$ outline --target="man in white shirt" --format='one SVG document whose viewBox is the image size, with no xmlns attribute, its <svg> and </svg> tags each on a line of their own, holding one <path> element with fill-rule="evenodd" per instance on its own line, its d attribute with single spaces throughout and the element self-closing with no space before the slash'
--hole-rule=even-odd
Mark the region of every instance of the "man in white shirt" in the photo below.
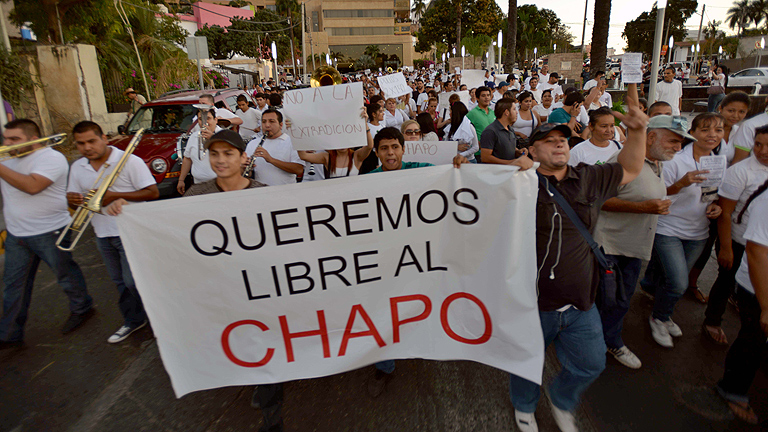
<svg viewBox="0 0 768 432">
<path fill-rule="evenodd" d="M 673 115 L 679 115 L 682 104 L 682 82 L 675 79 L 675 71 L 673 67 L 667 67 L 664 72 L 664 79 L 656 85 L 656 100 L 663 101 L 669 103 L 673 111 Z"/>
<path fill-rule="evenodd" d="M 541 83 L 545 83 L 548 82 L 550 77 L 549 68 L 548 64 L 544 64 L 541 68 L 542 69 L 538 72 L 539 78 Z"/>
<path fill-rule="evenodd" d="M 0 349 L 13 348 L 23 345 L 24 332 L 34 281 L 40 261 L 44 261 L 55 273 L 59 284 L 69 299 L 70 316 L 62 329 L 62 333 L 69 333 L 93 315 L 92 298 L 87 292 L 85 278 L 69 252 L 60 251 L 55 244 L 61 231 L 70 221 L 65 199 L 68 165 L 63 154 L 50 148 L 44 148 L 25 156 L 13 158 L 0 163 L 0 187 L 3 199 L 3 210 L 7 233 L 5 242 L 3 312 L 0 321 Z M 3 134 L 4 145 L 15 145 L 38 139 L 41 134 L 37 123 L 27 119 L 17 119 L 6 124 Z M 34 144 L 29 148 L 41 148 L 44 144 Z"/>
<path fill-rule="evenodd" d="M 539 84 L 538 87 L 542 92 L 546 90 L 550 90 L 553 97 L 553 102 L 558 102 L 564 97 L 564 93 L 561 86 L 558 83 L 559 77 L 559 73 L 554 72 L 548 76 L 547 81 Z"/>
<path fill-rule="evenodd" d="M 96 243 L 111 279 L 116 283 L 119 294 L 118 304 L 125 322 L 107 341 L 111 343 L 121 342 L 134 332 L 145 326 L 147 322 L 147 317 L 132 275 L 120 237 L 115 218 L 102 214 L 93 214 L 92 224 L 96 237 Z M 85 194 L 93 187 L 100 173 L 104 173 L 102 179 L 106 178 L 118 164 L 125 152 L 109 145 L 107 138 L 98 124 L 90 121 L 82 121 L 73 127 L 73 137 L 78 150 L 83 157 L 74 162 L 71 166 L 66 196 L 69 206 L 74 209 L 83 203 Z M 154 178 L 141 158 L 131 154 L 114 182 L 104 196 L 102 203 L 103 207 L 118 199 L 139 202 L 158 199 L 159 192 Z"/>
<path fill-rule="evenodd" d="M 177 189 L 180 195 L 184 195 L 186 188 L 186 182 L 187 175 L 191 172 L 194 184 L 199 184 L 210 180 L 216 177 L 215 173 L 212 169 L 209 161 L 207 151 L 201 150 L 201 144 L 221 129 L 217 126 L 214 118 L 215 110 L 209 110 L 206 114 L 206 126 L 202 131 L 198 130 L 192 133 L 187 141 L 182 161 Z"/>
<path fill-rule="evenodd" d="M 262 115 L 264 111 L 269 108 L 267 104 L 267 95 L 261 92 L 256 94 L 254 98 L 256 103 L 256 107 L 254 109 L 258 110 Z"/>
<path fill-rule="evenodd" d="M 597 86 L 599 81 L 606 79 L 605 78 L 605 72 L 603 71 L 597 71 L 595 74 L 594 78 L 586 82 L 584 86 L 583 90 L 587 91 Z"/>
<path fill-rule="evenodd" d="M 246 148 L 246 154 L 250 157 L 256 157 L 254 168 L 254 179 L 268 186 L 295 183 L 297 176 L 302 174 L 304 170 L 304 165 L 297 152 L 293 147 L 290 136 L 283 133 L 283 114 L 273 108 L 262 113 L 262 130 L 266 138 L 262 140 L 263 136 L 259 136 L 250 142 Z"/>
<path fill-rule="evenodd" d="M 497 102 L 503 98 L 504 94 L 507 90 L 509 85 L 506 81 L 501 81 L 498 85 L 497 89 L 493 93 L 491 104 L 492 108 L 496 103 Z"/>
<path fill-rule="evenodd" d="M 764 112 L 744 121 L 733 136 L 730 143 L 735 147 L 735 155 L 730 165 L 732 165 L 748 157 L 754 145 L 755 131 L 757 128 L 768 125 L 768 112 Z"/>
<path fill-rule="evenodd" d="M 237 99 L 238 110 L 234 113 L 243 120 L 243 124 L 240 125 L 239 130 L 240 135 L 245 139 L 249 139 L 256 135 L 260 131 L 261 121 L 261 111 L 256 110 L 249 107 L 247 99 L 245 95 L 240 95 Z"/>
</svg>

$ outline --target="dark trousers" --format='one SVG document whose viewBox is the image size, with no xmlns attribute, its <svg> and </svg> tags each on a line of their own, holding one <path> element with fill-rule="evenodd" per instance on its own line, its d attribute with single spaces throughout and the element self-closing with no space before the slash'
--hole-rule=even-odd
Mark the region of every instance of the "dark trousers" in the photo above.
<svg viewBox="0 0 768 432">
<path fill-rule="evenodd" d="M 624 343 L 621 337 L 623 326 L 623 320 L 629 309 L 630 303 L 635 290 L 642 264 L 642 260 L 638 258 L 634 258 L 616 255 L 606 255 L 607 260 L 615 265 L 621 270 L 622 278 L 620 282 L 623 286 L 624 292 L 624 296 L 617 296 L 616 300 L 616 304 L 609 308 L 604 306 L 602 302 L 598 302 L 604 337 L 607 347 L 617 349 L 623 347 Z"/>
<path fill-rule="evenodd" d="M 709 299 L 706 311 L 704 324 L 710 326 L 720 326 L 722 322 L 722 318 L 726 308 L 729 297 L 733 294 L 735 286 L 735 276 L 744 254 L 745 246 L 732 240 L 733 260 L 733 266 L 729 269 L 719 266 L 717 278 L 712 287 L 709 295 Z"/>
<path fill-rule="evenodd" d="M 700 271 L 704 269 L 711 256 L 712 249 L 716 242 L 718 238 L 717 224 L 717 220 L 710 220 L 709 233 L 705 247 L 701 254 L 692 268 L 697 269 Z"/>
<path fill-rule="evenodd" d="M 748 402 L 747 393 L 752 383 L 756 373 L 763 360 L 766 346 L 766 336 L 760 326 L 761 309 L 755 295 L 749 292 L 741 285 L 737 285 L 736 297 L 738 302 L 741 326 L 738 336 L 731 346 L 726 357 L 724 374 L 718 385 L 720 392 L 728 399 L 735 402 Z"/>
<path fill-rule="evenodd" d="M 284 392 L 283 383 L 259 385 L 256 389 L 256 399 L 260 406 L 264 420 L 264 424 L 260 431 L 282 431 L 282 420 L 281 415 Z"/>
</svg>

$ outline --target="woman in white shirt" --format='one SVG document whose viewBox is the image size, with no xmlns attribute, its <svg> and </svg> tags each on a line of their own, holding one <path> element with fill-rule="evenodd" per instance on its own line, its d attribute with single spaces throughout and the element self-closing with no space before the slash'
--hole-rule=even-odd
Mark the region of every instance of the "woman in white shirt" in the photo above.
<svg viewBox="0 0 768 432">
<path fill-rule="evenodd" d="M 542 92 L 541 99 L 541 104 L 535 105 L 532 110 L 539 118 L 539 123 L 546 123 L 549 115 L 552 111 L 553 98 L 551 89 L 547 89 Z"/>
<path fill-rule="evenodd" d="M 659 345 L 669 348 L 673 347 L 672 336 L 679 337 L 683 331 L 670 319 L 675 306 L 688 287 L 688 274 L 705 247 L 709 234 L 709 220 L 718 218 L 722 210 L 714 201 L 717 197 L 716 190 L 705 190 L 698 185 L 706 179 L 706 172 L 699 169 L 700 157 L 710 156 L 722 140 L 724 119 L 719 114 L 706 113 L 695 117 L 690 133 L 697 141 L 683 147 L 672 160 L 663 164 L 663 173 L 668 197 L 672 201 L 667 214 L 660 215 L 654 240 L 652 258 L 641 284 L 644 291 L 655 294 L 653 313 L 649 320 L 653 338 Z M 684 123 L 684 119 L 674 116 L 671 121 Z"/>
<path fill-rule="evenodd" d="M 725 118 L 724 133 L 724 137 L 723 142 L 718 154 L 723 154 L 727 156 L 729 165 L 734 158 L 735 148 L 732 144 L 730 138 L 735 135 L 740 123 L 745 119 L 750 107 L 750 97 L 745 93 L 740 91 L 736 91 L 725 96 L 720 104 L 719 109 L 720 114 Z"/>
<path fill-rule="evenodd" d="M 369 127 L 367 130 L 367 145 L 356 150 L 350 148 L 331 150 L 319 153 L 303 151 L 298 151 L 299 157 L 303 160 L 315 164 L 323 164 L 327 170 L 328 176 L 325 178 L 332 178 L 352 176 L 358 175 L 361 167 L 366 158 L 372 153 L 374 143 L 372 131 Z"/>
<path fill-rule="evenodd" d="M 386 127 L 384 123 L 385 111 L 385 107 L 378 104 L 370 104 L 366 107 L 368 118 L 368 129 L 370 129 L 372 136 L 376 137 L 375 136 L 378 131 Z"/>
<path fill-rule="evenodd" d="M 534 129 L 538 126 L 539 122 L 538 116 L 531 110 L 534 100 L 531 92 L 525 91 L 517 95 L 517 98 L 519 105 L 517 118 L 512 127 L 519 143 L 527 142 L 527 141 Z"/>
<path fill-rule="evenodd" d="M 387 98 L 385 105 L 386 111 L 385 109 L 384 123 L 386 127 L 394 127 L 399 129 L 404 121 L 408 120 L 408 116 L 401 110 L 397 108 L 397 100 L 393 98 Z"/>
<path fill-rule="evenodd" d="M 717 68 L 715 72 L 710 71 L 710 86 L 708 89 L 708 112 L 716 112 L 718 106 L 725 96 L 726 76 L 726 70 L 722 66 Z"/>
<path fill-rule="evenodd" d="M 458 141 L 458 145 L 457 150 L 459 154 L 467 158 L 470 163 L 477 163 L 474 155 L 479 149 L 479 144 L 475 128 L 466 116 L 468 112 L 467 108 L 462 102 L 458 101 L 451 104 L 451 123 L 445 127 L 445 141 Z"/>
</svg>

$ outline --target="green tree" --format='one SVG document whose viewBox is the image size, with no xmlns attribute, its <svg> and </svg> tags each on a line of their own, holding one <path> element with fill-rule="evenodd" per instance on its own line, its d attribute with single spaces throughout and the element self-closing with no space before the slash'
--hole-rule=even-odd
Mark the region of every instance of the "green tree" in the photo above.
<svg viewBox="0 0 768 432">
<path fill-rule="evenodd" d="M 457 43 L 457 25 L 459 21 L 455 3 L 450 0 L 433 0 L 432 5 L 420 19 L 422 42 L 434 45 L 439 42 L 446 43 L 451 47 L 455 47 Z M 485 34 L 493 38 L 506 23 L 503 13 L 495 2 L 488 0 L 465 0 L 460 3 L 462 9 L 460 29 L 462 35 L 470 35 Z M 478 5 L 484 5 L 480 9 Z"/>
<path fill-rule="evenodd" d="M 271 42 L 275 41 L 278 51 L 278 59 L 291 58 L 290 45 L 288 33 L 284 30 L 287 26 L 286 21 L 280 21 L 280 16 L 266 8 L 256 11 L 255 15 L 247 20 L 231 19 L 231 23 L 226 29 L 227 47 L 232 55 L 237 54 L 258 59 L 271 58 Z"/>
<path fill-rule="evenodd" d="M 362 70 L 375 68 L 376 64 L 371 56 L 364 54 L 359 57 L 355 62 L 354 67 L 355 70 Z"/>
<path fill-rule="evenodd" d="M 749 5 L 751 22 L 757 27 L 759 28 L 761 23 L 765 23 L 768 28 L 768 0 L 752 0 Z"/>
<path fill-rule="evenodd" d="M 653 51 L 653 40 L 655 32 L 655 27 L 658 8 L 654 5 L 650 12 L 643 12 L 634 20 L 626 23 L 622 36 L 627 42 L 626 52 L 640 52 L 651 55 Z M 684 40 L 687 32 L 685 27 L 685 23 L 694 13 L 698 5 L 696 0 L 670 0 L 665 11 L 665 19 L 671 26 L 669 29 L 669 35 L 673 36 L 676 41 Z"/>
<path fill-rule="evenodd" d="M 197 36 L 201 36 L 206 37 L 209 55 L 214 59 L 218 60 L 231 58 L 234 54 L 233 50 L 231 49 L 228 35 L 224 28 L 217 25 L 210 26 L 206 24 L 194 34 Z"/>
<path fill-rule="evenodd" d="M 478 57 L 482 56 L 483 54 L 491 44 L 492 40 L 490 36 L 481 34 L 474 36 L 467 36 L 462 39 L 461 45 L 465 47 L 468 54 Z"/>
<path fill-rule="evenodd" d="M 749 0 L 741 0 L 734 2 L 733 6 L 727 11 L 726 19 L 728 20 L 728 25 L 732 30 L 735 26 L 738 28 L 737 35 L 741 36 L 744 28 L 748 27 L 750 20 L 749 14 L 751 13 Z"/>
<path fill-rule="evenodd" d="M 364 54 L 367 55 L 372 58 L 376 58 L 379 55 L 380 49 L 378 45 L 369 45 L 365 47 Z"/>
<path fill-rule="evenodd" d="M 414 15 L 417 21 L 419 20 L 426 10 L 427 8 L 427 3 L 423 0 L 414 0 L 413 6 L 411 10 L 411 11 Z"/>
</svg>

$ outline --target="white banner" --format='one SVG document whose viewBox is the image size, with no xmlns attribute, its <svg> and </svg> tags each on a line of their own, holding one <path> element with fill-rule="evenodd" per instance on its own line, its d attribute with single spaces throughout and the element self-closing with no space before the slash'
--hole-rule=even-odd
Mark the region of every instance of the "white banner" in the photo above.
<svg viewBox="0 0 768 432">
<path fill-rule="evenodd" d="M 377 81 L 382 91 L 386 98 L 395 98 L 410 93 L 414 90 L 408 85 L 402 72 L 396 73 L 379 77 Z"/>
<path fill-rule="evenodd" d="M 434 165 L 438 165 L 453 164 L 453 159 L 458 153 L 458 141 L 405 141 L 404 146 L 404 150 L 403 161 L 408 162 L 423 162 L 430 163 Z"/>
<path fill-rule="evenodd" d="M 476 88 L 484 85 L 485 81 L 485 70 L 466 70 L 462 70 L 461 83 L 467 85 L 469 89 Z"/>
<path fill-rule="evenodd" d="M 347 148 L 364 145 L 366 141 L 366 121 L 360 117 L 364 105 L 361 81 L 348 84 L 292 90 L 284 93 L 282 114 L 291 121 L 291 127 L 287 129 L 296 150 L 325 150 Z"/>
<path fill-rule="evenodd" d="M 463 90 L 465 91 L 442 92 L 438 94 L 438 111 L 442 117 L 443 113 L 443 109 L 450 109 L 449 103 L 450 95 L 457 94 L 459 97 L 461 102 L 467 107 L 469 106 L 470 96 L 469 90 Z"/>
<path fill-rule="evenodd" d="M 536 295 L 535 210 L 539 182 L 534 171 L 518 172 L 515 167 L 464 165 L 459 169 L 443 166 L 358 176 L 323 182 L 267 187 L 126 206 L 118 220 L 121 237 L 138 288 L 153 327 L 163 362 L 178 398 L 193 391 L 229 386 L 272 383 L 337 374 L 387 359 L 473 360 L 510 372 L 540 384 L 545 356 Z"/>
</svg>

